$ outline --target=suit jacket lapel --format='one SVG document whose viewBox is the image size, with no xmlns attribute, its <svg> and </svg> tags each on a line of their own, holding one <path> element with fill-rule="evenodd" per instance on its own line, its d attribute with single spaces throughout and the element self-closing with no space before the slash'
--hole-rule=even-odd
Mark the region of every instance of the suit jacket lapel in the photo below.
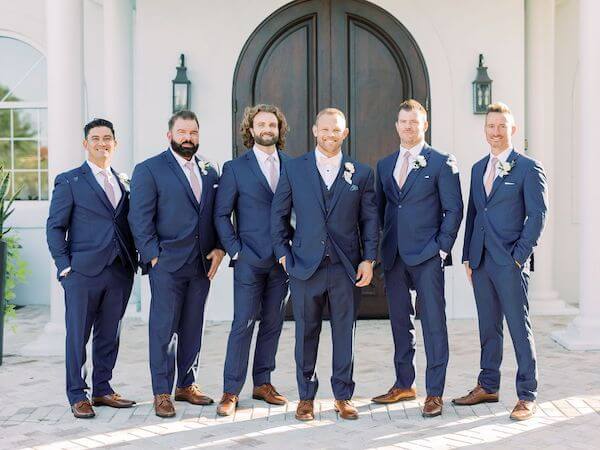
<svg viewBox="0 0 600 450">
<path fill-rule="evenodd" d="M 487 198 L 488 203 L 490 201 L 498 189 L 502 184 L 505 181 L 511 176 L 512 168 L 511 171 L 506 175 L 504 177 L 496 176 L 490 194 Z M 516 161 L 519 155 L 513 149 L 507 158 L 506 162 L 511 163 Z"/>
<path fill-rule="evenodd" d="M 391 191 L 398 200 L 400 196 L 400 190 L 397 182 L 394 176 L 394 171 L 398 158 L 400 151 L 398 150 L 392 155 L 394 156 L 389 158 L 391 159 L 389 166 L 384 168 L 386 172 L 385 174 L 381 174 L 382 180 L 383 185 L 385 190 L 386 182 L 391 186 Z"/>
<path fill-rule="evenodd" d="M 416 181 L 419 177 L 419 175 L 423 169 L 423 168 L 416 169 L 412 168 L 408 175 L 408 176 L 401 190 L 401 198 L 405 197 Z M 431 150 L 429 146 L 426 143 L 420 153 L 428 161 Z"/>
<path fill-rule="evenodd" d="M 321 188 L 321 179 L 320 174 L 317 167 L 316 161 L 316 157 L 315 150 L 305 155 L 305 160 L 307 172 L 313 189 L 324 215 L 326 213 L 325 208 L 322 189 Z"/>
<path fill-rule="evenodd" d="M 121 197 L 117 206 L 115 209 L 115 213 L 118 214 L 123 206 L 124 203 L 128 194 L 128 192 L 125 188 L 124 184 L 121 181 L 118 174 L 115 170 L 111 168 L 112 171 L 119 186 L 121 190 Z"/>
<path fill-rule="evenodd" d="M 266 190 L 271 197 L 274 195 L 269 185 L 267 180 L 262 172 L 258 163 L 258 161 L 254 152 L 252 149 L 251 149 L 246 152 L 246 159 L 252 171 L 259 181 L 260 183 Z M 281 157 L 280 160 L 280 170 L 282 165 L 281 162 Z"/>
<path fill-rule="evenodd" d="M 113 215 L 115 210 L 110 202 L 107 197 L 105 192 L 96 179 L 92 171 L 87 162 L 84 162 L 80 168 L 83 177 L 88 183 L 92 189 L 96 194 L 100 200 L 111 214 Z"/>
<path fill-rule="evenodd" d="M 211 168 L 207 168 L 205 176 L 200 169 L 201 181 L 201 195 L 199 207 L 199 212 L 201 213 L 206 203 L 206 199 L 208 195 L 210 190 L 214 189 L 211 178 L 210 173 Z M 196 164 L 198 164 L 198 158 L 194 157 Z M 191 187 L 190 190 L 191 192 Z"/>
<path fill-rule="evenodd" d="M 332 197 L 329 211 L 327 212 L 327 216 L 329 216 L 335 207 L 342 193 L 343 192 L 348 191 L 348 187 L 349 185 L 343 177 L 343 174 L 345 170 L 345 163 L 349 161 L 346 155 L 343 154 L 341 163 L 339 171 L 336 177 L 336 181 L 334 184 L 334 190 L 332 194 Z M 355 177 L 355 173 L 351 175 Z"/>
<path fill-rule="evenodd" d="M 475 179 L 474 180 L 476 191 L 482 200 L 484 204 L 487 202 L 487 193 L 486 195 L 483 179 L 485 172 L 487 166 L 489 161 L 489 156 L 477 163 L 476 169 L 474 171 L 474 175 Z"/>
<path fill-rule="evenodd" d="M 175 158 L 172 154 L 170 148 L 164 152 L 165 159 L 178 180 L 183 186 L 186 192 L 189 199 L 195 208 L 199 209 L 200 206 L 194 195 L 189 182 L 183 170 Z"/>
</svg>

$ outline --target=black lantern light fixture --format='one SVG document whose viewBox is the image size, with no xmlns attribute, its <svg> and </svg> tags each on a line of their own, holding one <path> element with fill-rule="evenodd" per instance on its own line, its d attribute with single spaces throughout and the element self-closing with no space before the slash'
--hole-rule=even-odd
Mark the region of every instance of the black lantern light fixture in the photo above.
<svg viewBox="0 0 600 450">
<path fill-rule="evenodd" d="M 172 103 L 173 113 L 182 110 L 186 110 L 190 109 L 191 82 L 189 80 L 186 73 L 187 69 L 185 65 L 185 59 L 184 54 L 180 54 L 180 66 L 177 67 L 177 73 L 175 79 L 172 80 Z"/>
<path fill-rule="evenodd" d="M 472 82 L 473 88 L 473 114 L 486 114 L 488 105 L 492 103 L 492 84 L 493 80 L 488 76 L 487 67 L 483 65 L 484 63 L 483 58 L 483 54 L 479 54 L 479 65 L 477 68 L 477 74 L 476 79 Z"/>
</svg>

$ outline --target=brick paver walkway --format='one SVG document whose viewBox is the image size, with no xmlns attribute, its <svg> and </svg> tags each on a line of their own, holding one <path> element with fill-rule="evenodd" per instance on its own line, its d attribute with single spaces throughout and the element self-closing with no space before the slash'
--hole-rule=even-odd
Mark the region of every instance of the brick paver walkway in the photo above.
<svg viewBox="0 0 600 450">
<path fill-rule="evenodd" d="M 0 367 L 0 449 L 44 448 L 61 449 L 108 448 L 130 449 L 271 448 L 275 449 L 372 448 L 451 448 L 468 447 L 536 449 L 598 448 L 600 436 L 600 352 L 568 352 L 550 339 L 550 332 L 567 324 L 572 318 L 534 318 L 540 374 L 540 413 L 528 422 L 513 422 L 507 417 L 516 400 L 514 385 L 515 361 L 507 331 L 500 403 L 470 407 L 453 407 L 450 400 L 472 388 L 476 378 L 479 354 L 476 323 L 473 319 L 449 321 L 451 352 L 443 416 L 424 420 L 419 412 L 424 398 L 423 363 L 424 359 L 419 328 L 417 400 L 384 407 L 369 403 L 369 398 L 386 391 L 393 382 L 391 334 L 387 321 L 362 321 L 358 323 L 355 374 L 355 403 L 360 409 L 360 420 L 347 422 L 336 417 L 329 383 L 331 352 L 330 329 L 324 325 L 318 365 L 321 386 L 317 400 L 318 418 L 312 423 L 298 423 L 294 418 L 297 395 L 293 359 L 293 323 L 286 323 L 281 338 L 277 369 L 272 380 L 277 389 L 292 401 L 287 407 L 274 407 L 251 399 L 251 383 L 247 383 L 241 396 L 240 407 L 234 417 L 223 418 L 216 416 L 216 406 L 200 407 L 176 401 L 177 415 L 174 419 L 158 419 L 152 409 L 147 343 L 147 325 L 127 320 L 123 327 L 121 348 L 113 385 L 123 396 L 137 400 L 139 405 L 130 409 L 96 408 L 97 416 L 94 420 L 76 420 L 70 413 L 64 393 L 64 371 L 62 358 L 33 359 L 19 355 L 19 349 L 40 333 L 47 319 L 48 309 L 41 307 L 28 307 L 19 311 L 15 332 L 6 331 L 4 365 Z M 229 323 L 211 323 L 206 326 L 198 380 L 203 389 L 217 400 L 221 396 L 224 353 Z"/>
</svg>

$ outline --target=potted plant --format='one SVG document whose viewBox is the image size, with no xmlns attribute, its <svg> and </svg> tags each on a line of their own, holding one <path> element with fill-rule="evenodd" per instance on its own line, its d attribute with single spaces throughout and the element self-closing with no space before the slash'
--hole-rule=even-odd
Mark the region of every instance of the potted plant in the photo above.
<svg viewBox="0 0 600 450">
<path fill-rule="evenodd" d="M 11 196 L 10 191 L 10 173 L 4 170 L 4 167 L 0 165 L 0 365 L 2 364 L 3 346 L 4 322 L 7 311 L 12 312 L 13 305 L 8 306 L 5 296 L 5 292 L 7 276 L 7 267 L 8 243 L 6 239 L 6 235 L 11 229 L 9 228 L 5 229 L 5 220 L 13 213 L 12 205 L 18 194 L 19 189 L 15 191 Z"/>
</svg>

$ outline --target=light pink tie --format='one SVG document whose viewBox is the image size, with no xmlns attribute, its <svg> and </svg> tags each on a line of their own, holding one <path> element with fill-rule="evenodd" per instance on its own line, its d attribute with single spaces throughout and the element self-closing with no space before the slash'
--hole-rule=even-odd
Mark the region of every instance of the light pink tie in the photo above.
<svg viewBox="0 0 600 450">
<path fill-rule="evenodd" d="M 115 193 L 113 187 L 109 181 L 109 179 L 108 174 L 106 170 L 102 170 L 100 173 L 104 177 L 103 188 L 113 208 L 116 208 L 116 200 Z"/>
<path fill-rule="evenodd" d="M 406 151 L 403 157 L 403 162 L 401 167 L 400 170 L 398 178 L 398 185 L 400 189 L 402 188 L 406 180 L 408 174 L 409 160 L 410 156 L 411 156 L 410 152 Z"/>
<path fill-rule="evenodd" d="M 488 175 L 486 179 L 485 184 L 486 195 L 489 196 L 492 190 L 493 184 L 496 177 L 496 171 L 498 160 L 497 158 L 493 157 L 491 160 L 491 166 Z"/>
<path fill-rule="evenodd" d="M 268 182 L 272 191 L 275 192 L 278 182 L 279 175 L 277 169 L 276 170 L 275 158 L 272 154 L 266 159 L 267 167 Z"/>
<path fill-rule="evenodd" d="M 194 169 L 194 161 L 189 161 L 185 163 L 186 168 L 190 171 L 190 180 L 191 188 L 195 197 L 198 202 L 200 202 L 201 193 L 201 189 L 199 181 Z"/>
</svg>

